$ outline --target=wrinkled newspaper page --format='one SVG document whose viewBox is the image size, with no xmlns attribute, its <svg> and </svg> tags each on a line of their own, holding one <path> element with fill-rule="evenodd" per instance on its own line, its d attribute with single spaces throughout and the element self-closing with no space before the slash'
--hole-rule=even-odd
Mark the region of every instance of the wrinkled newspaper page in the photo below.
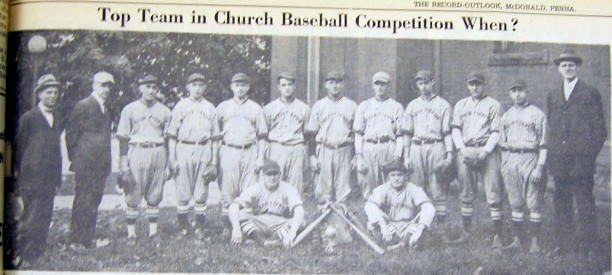
<svg viewBox="0 0 612 275">
<path fill-rule="evenodd" d="M 0 23 L 9 33 L 0 35 L 0 96 L 0 110 L 7 113 L 0 129 L 5 166 L 2 234 L 3 266 L 7 275 L 69 272 L 138 273 L 318 273 L 419 274 L 611 274 L 610 219 L 610 57 L 612 5 L 607 1 L 480 0 L 340 1 L 113 1 L 59 1 L 18 0 L 3 4 Z"/>
</svg>

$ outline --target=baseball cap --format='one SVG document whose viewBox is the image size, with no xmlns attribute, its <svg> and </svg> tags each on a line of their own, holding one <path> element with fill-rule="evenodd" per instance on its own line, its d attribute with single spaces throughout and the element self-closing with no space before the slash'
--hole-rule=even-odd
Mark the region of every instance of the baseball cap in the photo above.
<svg viewBox="0 0 612 275">
<path fill-rule="evenodd" d="M 470 82 L 477 81 L 480 83 L 485 83 L 485 79 L 484 75 L 478 72 L 471 72 L 468 76 L 467 80 L 468 84 Z"/>
<path fill-rule="evenodd" d="M 139 85 L 150 83 L 155 83 L 157 84 L 159 80 L 158 79 L 157 77 L 151 74 L 146 74 L 146 75 L 138 79 L 138 81 L 137 81 Z"/>
<path fill-rule="evenodd" d="M 249 76 L 244 73 L 237 73 L 232 77 L 231 82 L 237 82 L 250 83 L 250 79 Z"/>
<path fill-rule="evenodd" d="M 281 79 L 285 79 L 293 81 L 297 80 L 296 79 L 296 78 L 292 73 L 288 72 L 281 72 L 277 77 L 277 81 L 279 81 Z"/>
<path fill-rule="evenodd" d="M 520 80 L 515 80 L 517 81 L 512 82 L 508 89 L 509 90 L 513 89 L 514 88 L 523 88 L 523 89 L 527 87 L 526 83 L 524 81 Z"/>
<path fill-rule="evenodd" d="M 280 172 L 280 168 L 278 164 L 275 162 L 271 160 L 266 160 L 268 161 L 265 161 L 263 166 L 262 169 L 263 173 L 266 174 L 271 174 L 278 173 Z"/>
<path fill-rule="evenodd" d="M 380 72 L 375 73 L 372 78 L 372 83 L 374 83 L 378 81 L 386 83 L 390 83 L 390 75 L 385 72 L 380 71 Z"/>
<path fill-rule="evenodd" d="M 383 167 L 386 174 L 387 172 L 387 174 L 393 171 L 397 171 L 405 173 L 409 172 L 408 171 L 408 170 L 404 165 L 403 163 L 398 160 L 393 160 L 389 162 L 387 162 Z"/>
<path fill-rule="evenodd" d="M 344 79 L 344 74 L 341 72 L 336 71 L 332 71 L 326 74 L 325 81 L 332 80 L 338 80 L 343 81 Z"/>
<path fill-rule="evenodd" d="M 101 72 L 97 72 L 93 77 L 93 82 L 102 83 L 115 83 L 114 77 L 110 73 L 102 71 Z"/>
<path fill-rule="evenodd" d="M 414 79 L 415 81 L 419 80 L 423 80 L 424 82 L 428 82 L 432 80 L 433 78 L 433 74 L 431 71 L 427 70 L 421 70 L 419 71 L 418 71 Z"/>
<path fill-rule="evenodd" d="M 189 76 L 187 80 L 187 83 L 190 83 L 196 81 L 204 81 L 206 80 L 204 76 L 205 75 L 203 75 L 199 73 L 193 73 L 190 75 Z"/>
<path fill-rule="evenodd" d="M 35 92 L 38 92 L 43 89 L 49 87 L 56 87 L 60 86 L 60 82 L 56 80 L 53 74 L 45 74 L 39 78 L 35 87 Z"/>
</svg>

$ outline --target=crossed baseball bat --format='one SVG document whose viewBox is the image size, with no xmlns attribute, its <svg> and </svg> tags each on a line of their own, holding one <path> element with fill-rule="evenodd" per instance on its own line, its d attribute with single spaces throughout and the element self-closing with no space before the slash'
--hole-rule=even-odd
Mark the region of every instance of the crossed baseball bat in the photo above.
<svg viewBox="0 0 612 275">
<path fill-rule="evenodd" d="M 303 240 L 326 218 L 332 211 L 339 215 L 344 222 L 349 225 L 350 228 L 354 230 L 361 239 L 372 249 L 379 254 L 384 254 L 385 250 L 381 247 L 373 240 L 369 236 L 368 234 L 361 229 L 350 219 L 345 215 L 350 215 L 350 213 L 345 214 L 340 210 L 332 203 L 328 203 L 324 211 L 293 240 L 292 247 L 293 247 L 300 243 Z"/>
</svg>

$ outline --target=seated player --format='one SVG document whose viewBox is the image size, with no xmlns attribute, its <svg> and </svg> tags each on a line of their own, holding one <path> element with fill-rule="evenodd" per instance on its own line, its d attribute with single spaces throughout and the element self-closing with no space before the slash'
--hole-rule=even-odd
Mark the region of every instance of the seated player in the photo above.
<svg viewBox="0 0 612 275">
<path fill-rule="evenodd" d="M 393 249 L 402 247 L 407 244 L 412 247 L 416 247 L 418 242 L 426 228 L 429 228 L 435 215 L 435 209 L 432 203 L 421 187 L 407 181 L 410 172 L 406 168 L 400 161 L 394 160 L 384 165 L 384 171 L 386 175 L 386 180 L 384 184 L 374 189 L 368 199 L 364 207 L 368 220 L 367 226 L 369 230 L 373 231 L 374 235 L 380 237 L 385 244 L 389 245 L 388 249 Z"/>
<path fill-rule="evenodd" d="M 304 218 L 304 210 L 301 199 L 296 188 L 280 180 L 280 167 L 275 161 L 266 161 L 262 168 L 262 178 L 258 183 L 250 186 L 235 199 L 229 208 L 228 214 L 232 227 L 231 243 L 236 246 L 241 243 L 244 235 L 266 245 L 275 245 L 280 239 L 285 247 L 290 247 Z"/>
</svg>

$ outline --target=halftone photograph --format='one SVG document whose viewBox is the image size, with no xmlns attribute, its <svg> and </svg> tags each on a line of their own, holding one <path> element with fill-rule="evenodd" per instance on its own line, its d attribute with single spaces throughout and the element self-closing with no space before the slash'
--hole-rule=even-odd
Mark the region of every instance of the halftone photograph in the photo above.
<svg viewBox="0 0 612 275">
<path fill-rule="evenodd" d="M 9 144 L 4 192 L 4 269 L 50 271 L 248 273 L 482 274 L 599 274 L 610 270 L 610 48 L 606 45 L 535 43 L 528 42 L 358 38 L 58 30 L 9 32 L 8 36 L 6 137 Z"/>
</svg>

